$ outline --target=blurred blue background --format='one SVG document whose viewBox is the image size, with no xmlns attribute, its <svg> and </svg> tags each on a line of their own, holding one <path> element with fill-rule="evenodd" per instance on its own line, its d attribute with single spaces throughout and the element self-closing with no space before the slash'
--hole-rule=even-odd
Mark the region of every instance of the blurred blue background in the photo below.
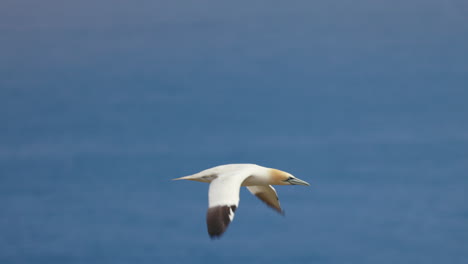
<svg viewBox="0 0 468 264">
<path fill-rule="evenodd" d="M 468 3 L 462 0 L 358 1 L 111 1 L 30 1 L 2 0 L 0 7 L 0 263 L 352 263 L 467 263 L 468 250 Z M 194 182 L 173 182 L 169 180 L 217 165 L 246 162 L 283 169 L 311 183 L 312 187 L 276 187 L 287 216 L 281 217 L 243 189 L 235 221 L 220 240 L 209 240 L 205 224 L 208 185 Z"/>
</svg>

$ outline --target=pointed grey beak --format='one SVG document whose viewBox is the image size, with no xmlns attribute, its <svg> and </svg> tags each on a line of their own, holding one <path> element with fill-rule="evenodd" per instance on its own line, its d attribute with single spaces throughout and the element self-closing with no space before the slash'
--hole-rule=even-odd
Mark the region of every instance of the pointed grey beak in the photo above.
<svg viewBox="0 0 468 264">
<path fill-rule="evenodd" d="M 310 184 L 304 181 L 297 178 L 291 178 L 287 180 L 291 185 L 301 185 L 310 186 Z"/>
</svg>

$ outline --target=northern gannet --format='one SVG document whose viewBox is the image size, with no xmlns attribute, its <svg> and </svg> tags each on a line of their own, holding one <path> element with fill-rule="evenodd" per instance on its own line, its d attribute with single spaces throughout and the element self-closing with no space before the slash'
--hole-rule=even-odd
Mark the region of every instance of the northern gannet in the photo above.
<svg viewBox="0 0 468 264">
<path fill-rule="evenodd" d="M 229 164 L 227 165 L 222 165 L 207 169 L 195 174 L 174 179 L 175 180 L 189 180 L 210 183 L 209 190 L 209 206 L 206 217 L 208 232 L 211 238 L 219 238 L 226 230 L 229 224 L 234 219 L 234 213 L 238 207 L 240 187 L 245 185 L 249 191 L 279 213 L 283 214 L 276 191 L 271 185 L 309 185 L 308 183 L 295 177 L 289 173 L 279 170 L 265 167 L 253 164 Z"/>
</svg>

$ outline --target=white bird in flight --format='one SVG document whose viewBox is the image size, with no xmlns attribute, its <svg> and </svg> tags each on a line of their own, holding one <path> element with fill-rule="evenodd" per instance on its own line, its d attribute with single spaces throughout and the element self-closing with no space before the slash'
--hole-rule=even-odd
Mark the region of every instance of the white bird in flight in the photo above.
<svg viewBox="0 0 468 264">
<path fill-rule="evenodd" d="M 207 213 L 207 224 L 208 232 L 211 238 L 219 238 L 226 230 L 229 224 L 234 219 L 234 213 L 238 207 L 240 187 L 245 185 L 249 191 L 279 213 L 284 214 L 280 205 L 276 191 L 271 185 L 304 185 L 309 186 L 309 183 L 299 179 L 286 172 L 253 164 L 229 164 L 227 165 L 222 165 L 207 169 L 195 174 L 174 179 L 175 180 L 189 180 L 210 183 L 209 190 L 209 207 Z"/>
</svg>

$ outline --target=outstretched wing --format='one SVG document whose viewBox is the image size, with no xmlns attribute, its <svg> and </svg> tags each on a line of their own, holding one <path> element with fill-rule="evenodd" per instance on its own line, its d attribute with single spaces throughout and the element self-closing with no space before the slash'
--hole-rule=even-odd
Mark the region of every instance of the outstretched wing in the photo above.
<svg viewBox="0 0 468 264">
<path fill-rule="evenodd" d="M 239 195 L 241 184 L 251 174 L 247 171 L 239 171 L 241 172 L 221 174 L 210 183 L 209 192 L 209 207 L 207 213 L 207 224 L 208 232 L 211 238 L 216 238 L 221 236 L 226 230 L 231 221 L 233 220 L 235 211 L 237 209 L 239 201 Z"/>
<path fill-rule="evenodd" d="M 285 214 L 281 207 L 279 201 L 279 199 L 275 190 L 271 185 L 266 185 L 264 186 L 247 186 L 247 189 L 270 207 L 272 208 L 281 214 Z"/>
</svg>

